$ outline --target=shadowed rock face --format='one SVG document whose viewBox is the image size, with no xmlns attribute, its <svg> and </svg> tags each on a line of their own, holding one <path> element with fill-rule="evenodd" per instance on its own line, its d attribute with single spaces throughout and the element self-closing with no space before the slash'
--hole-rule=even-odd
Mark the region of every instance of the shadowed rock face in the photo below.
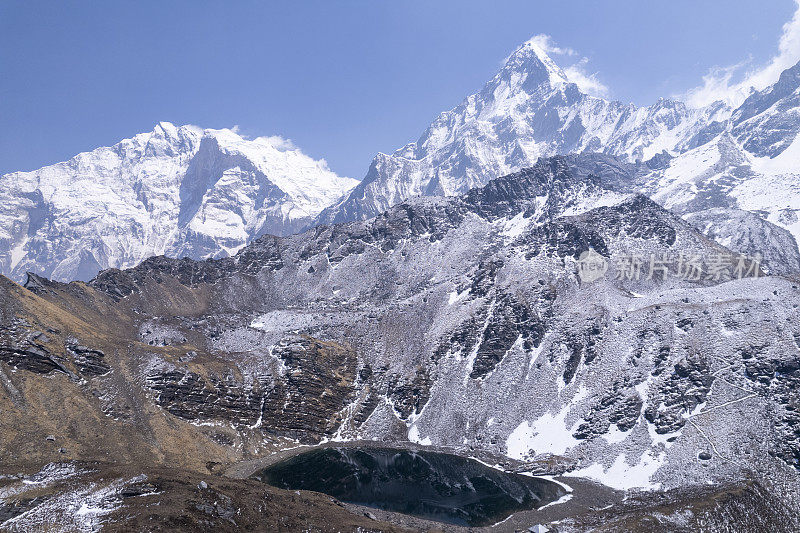
<svg viewBox="0 0 800 533">
<path fill-rule="evenodd" d="M 401 419 L 408 419 L 411 415 L 420 413 L 429 400 L 432 381 L 426 368 L 420 368 L 410 381 L 403 381 L 401 376 L 395 375 L 388 385 L 387 390 L 387 397 L 392 403 L 394 408 Z"/>
<path fill-rule="evenodd" d="M 538 348 L 545 333 L 545 324 L 525 303 L 516 302 L 511 295 L 502 294 L 495 301 L 486 322 L 482 340 L 477 347 L 472 371 L 469 377 L 475 379 L 487 376 L 512 348 L 517 341 L 521 339 L 523 349 L 528 350 Z"/>
<path fill-rule="evenodd" d="M 611 390 L 602 397 L 589 411 L 573 436 L 577 439 L 590 439 L 607 433 L 613 423 L 619 431 L 624 432 L 630 431 L 636 424 L 640 416 L 643 403 L 641 398 L 627 381 L 617 381 L 612 384 Z"/>
<path fill-rule="evenodd" d="M 18 368 L 40 374 L 47 374 L 53 372 L 68 372 L 43 346 L 36 344 L 34 340 L 29 338 L 17 339 L 17 335 L 21 330 L 27 333 L 23 326 L 12 325 L 11 327 L 4 328 L 0 333 L 3 337 L 4 342 L 0 349 L 0 359 L 12 368 Z"/>
<path fill-rule="evenodd" d="M 185 420 L 213 420 L 229 422 L 235 426 L 251 426 L 256 424 L 261 414 L 261 401 L 262 395 L 250 388 L 245 389 L 241 383 L 229 383 L 213 378 L 210 383 L 196 374 L 173 371 L 147 376 L 148 387 L 156 393 L 156 402 L 170 413 Z"/>
<path fill-rule="evenodd" d="M 688 358 L 678 362 L 669 376 L 661 398 L 661 404 L 654 402 L 645 413 L 645 417 L 654 424 L 656 432 L 661 434 L 674 432 L 682 428 L 686 422 L 683 414 L 692 412 L 699 405 L 705 402 L 714 378 L 710 371 L 710 365 L 708 359 L 697 353 Z"/>
<path fill-rule="evenodd" d="M 3 347 L 2 352 L 2 357 L 4 361 L 14 368 L 19 368 L 41 374 L 46 374 L 55 371 L 63 371 L 62 367 L 55 361 L 44 351 L 36 347 L 25 349 Z"/>
<path fill-rule="evenodd" d="M 2 287 L 0 313 L 4 330 L 0 363 L 1 407 L 10 414 L 0 418 L 0 450 L 12 456 L 22 443 L 52 435 L 67 442 L 36 448 L 30 453 L 50 461 L 61 447 L 87 457 L 153 458 L 213 471 L 248 456 L 323 439 L 374 439 L 395 444 L 409 440 L 466 453 L 480 452 L 551 465 L 628 488 L 622 481 L 654 489 L 718 483 L 720 479 L 780 480 L 785 488 L 796 482 L 796 396 L 791 359 L 800 351 L 795 339 L 800 291 L 791 278 L 680 278 L 672 265 L 669 276 L 626 276 L 620 258 L 728 255 L 733 263 L 739 257 L 647 198 L 608 191 L 596 177 L 572 172 L 566 158 L 555 158 L 460 197 L 415 199 L 371 220 L 319 228 L 286 238 L 263 237 L 232 258 L 202 261 L 153 258 L 128 271 L 106 270 L 90 283 L 61 284 L 31 275 L 27 291 L 6 281 Z M 578 277 L 579 257 L 591 248 L 607 263 L 607 273 L 591 283 Z M 25 420 L 30 429 L 20 432 L 15 420 Z"/>
</svg>

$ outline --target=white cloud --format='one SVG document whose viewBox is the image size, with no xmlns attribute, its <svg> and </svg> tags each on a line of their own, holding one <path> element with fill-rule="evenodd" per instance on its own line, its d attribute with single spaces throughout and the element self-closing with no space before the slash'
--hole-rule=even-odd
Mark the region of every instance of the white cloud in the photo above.
<svg viewBox="0 0 800 533">
<path fill-rule="evenodd" d="M 249 141 L 258 142 L 269 145 L 280 151 L 290 151 L 301 150 L 291 139 L 285 138 L 279 135 L 253 137 L 243 132 L 239 125 L 234 125 L 228 129 L 243 139 Z"/>
<path fill-rule="evenodd" d="M 778 51 L 765 65 L 753 66 L 751 58 L 734 65 L 723 67 L 713 67 L 703 78 L 703 85 L 692 89 L 680 96 L 691 106 L 701 107 L 715 101 L 722 100 L 733 106 L 739 105 L 753 89 L 761 90 L 776 82 L 782 72 L 800 61 L 800 0 L 795 0 L 797 8 L 791 20 L 784 24 L 779 42 Z"/>
<path fill-rule="evenodd" d="M 578 55 L 576 51 L 570 48 L 558 47 L 549 35 L 545 34 L 538 34 L 528 40 L 546 53 L 551 56 L 553 55 L 566 56 L 573 56 Z"/>
<path fill-rule="evenodd" d="M 597 73 L 588 72 L 585 67 L 588 63 L 588 58 L 584 57 L 581 60 L 574 64 L 565 68 L 564 71 L 570 81 L 574 83 L 584 92 L 591 95 L 604 98 L 610 97 L 610 91 L 608 87 L 597 78 Z"/>
<path fill-rule="evenodd" d="M 257 138 L 256 140 L 259 140 L 269 144 L 275 148 L 280 151 L 290 151 L 299 150 L 299 148 L 291 139 L 287 139 L 277 135 L 272 136 L 265 136 Z"/>
<path fill-rule="evenodd" d="M 600 81 L 596 72 L 591 72 L 587 70 L 589 59 L 582 56 L 579 60 L 569 65 L 561 67 L 564 73 L 569 81 L 576 84 L 582 91 L 588 94 L 604 98 L 608 98 L 610 94 L 610 90 L 605 84 Z M 572 57 L 570 58 L 578 57 L 580 54 L 572 48 L 558 46 L 548 34 L 540 34 L 531 38 L 528 42 L 535 45 L 549 56 Z M 564 63 L 564 61 L 559 61 L 559 63 Z"/>
</svg>

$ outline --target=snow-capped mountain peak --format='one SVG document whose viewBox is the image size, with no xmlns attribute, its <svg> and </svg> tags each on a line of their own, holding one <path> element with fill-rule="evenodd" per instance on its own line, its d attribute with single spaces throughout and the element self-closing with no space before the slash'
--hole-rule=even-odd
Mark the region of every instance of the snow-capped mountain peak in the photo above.
<svg viewBox="0 0 800 533">
<path fill-rule="evenodd" d="M 356 180 L 336 176 L 323 160 L 313 160 L 290 142 L 278 137 L 244 138 L 231 129 L 205 129 L 160 122 L 149 132 L 78 155 L 67 161 L 30 172 L 16 172 L 0 177 L 0 200 L 6 208 L 0 215 L 0 270 L 20 281 L 28 270 L 59 280 L 90 279 L 102 268 L 132 266 L 153 255 L 189 256 L 197 258 L 230 255 L 262 233 L 289 234 L 303 227 L 319 212 L 356 184 Z"/>
<path fill-rule="evenodd" d="M 635 165 L 640 176 L 623 187 L 646 193 L 666 207 L 695 220 L 713 220 L 719 226 L 726 215 L 733 226 L 716 228 L 715 235 L 779 235 L 775 224 L 800 239 L 800 195 L 797 184 L 797 155 L 800 151 L 800 64 L 785 70 L 775 84 L 760 91 L 753 91 L 736 110 L 722 100 L 697 109 L 679 100 L 664 98 L 645 108 L 584 94 L 546 54 L 536 37 L 518 47 L 486 85 L 451 110 L 440 114 L 418 139 L 391 155 L 376 155 L 364 180 L 348 195 L 321 213 L 316 222 L 329 223 L 371 217 L 413 195 L 454 195 L 486 183 L 491 178 L 532 166 L 540 157 L 558 154 L 598 152 Z M 738 248 L 750 254 L 759 245 L 764 253 L 773 245 L 753 242 Z M 763 229 L 755 220 L 736 210 L 756 213 L 763 221 Z"/>
<path fill-rule="evenodd" d="M 691 109 L 681 102 L 664 99 L 649 107 L 642 108 L 585 94 L 548 55 L 539 43 L 540 38 L 534 37 L 517 48 L 493 77 L 479 92 L 469 96 L 456 107 L 439 115 L 415 143 L 408 144 L 391 155 L 377 154 L 364 180 L 344 199 L 321 213 L 317 221 L 327 223 L 374 216 L 395 203 L 414 195 L 458 194 L 485 183 L 493 177 L 513 172 L 532 165 L 542 156 L 580 152 L 602 152 L 620 156 L 631 161 L 645 160 L 688 143 L 709 121 L 709 117 L 728 118 L 729 110 L 718 104 L 701 109 Z"/>
<path fill-rule="evenodd" d="M 731 118 L 733 123 L 738 124 L 747 120 L 764 111 L 782 99 L 797 93 L 800 88 L 800 62 L 792 67 L 782 72 L 777 82 L 761 91 L 757 91 L 753 90 L 738 109 L 733 114 Z"/>
<path fill-rule="evenodd" d="M 517 80 L 520 84 L 528 83 L 529 88 L 547 81 L 552 86 L 571 83 L 566 74 L 549 56 L 534 37 L 521 45 L 507 57 L 501 70 L 496 74 L 495 79 L 516 74 Z"/>
<path fill-rule="evenodd" d="M 752 93 L 737 110 L 720 101 L 698 109 L 666 97 L 645 108 L 585 94 L 548 55 L 537 36 L 518 47 L 484 86 L 450 110 L 440 113 L 418 138 L 391 154 L 376 154 L 362 182 L 334 175 L 323 160 L 314 160 L 280 137 L 244 138 L 231 129 L 210 130 L 161 122 L 149 132 L 33 172 L 18 172 L 3 176 L 0 198 L 9 208 L 0 217 L 0 269 L 20 280 L 27 268 L 56 279 L 89 278 L 100 268 L 132 265 L 153 254 L 199 257 L 230 255 L 262 233 L 288 234 L 312 225 L 370 218 L 415 195 L 455 195 L 487 183 L 492 178 L 533 166 L 541 157 L 559 154 L 598 152 L 638 166 L 649 176 L 637 180 L 637 187 L 683 215 L 712 207 L 757 211 L 766 219 L 800 236 L 795 157 L 800 121 L 800 65 L 786 70 L 774 86 Z"/>
<path fill-rule="evenodd" d="M 230 129 L 205 129 L 203 138 L 215 141 L 214 149 L 229 157 L 243 156 L 247 160 L 273 184 L 293 199 L 291 218 L 307 217 L 317 213 L 355 185 L 358 181 L 337 176 L 329 169 L 325 160 L 315 160 L 305 154 L 291 142 L 278 136 L 260 137 L 249 140 L 242 137 Z"/>
</svg>

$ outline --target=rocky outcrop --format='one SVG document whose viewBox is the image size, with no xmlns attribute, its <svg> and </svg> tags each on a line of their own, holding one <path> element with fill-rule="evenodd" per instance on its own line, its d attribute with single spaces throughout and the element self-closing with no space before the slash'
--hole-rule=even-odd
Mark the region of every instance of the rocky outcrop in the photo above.
<svg viewBox="0 0 800 533">
<path fill-rule="evenodd" d="M 73 362 L 77 367 L 79 372 L 84 376 L 90 378 L 104 375 L 110 372 L 111 368 L 105 359 L 105 354 L 99 350 L 95 350 L 79 344 L 67 344 L 65 347 Z"/>
<path fill-rule="evenodd" d="M 767 344 L 742 350 L 741 355 L 747 378 L 752 381 L 761 395 L 775 399 L 777 414 L 775 429 L 778 437 L 775 441 L 775 447 L 771 452 L 780 457 L 800 471 L 800 350 L 777 353 Z"/>
<path fill-rule="evenodd" d="M 433 382 L 426 368 L 418 368 L 413 378 L 407 382 L 401 381 L 401 377 L 396 375 L 392 377 L 388 385 L 387 398 L 391 401 L 394 408 L 402 419 L 408 419 L 411 415 L 421 413 L 430 396 L 430 390 Z"/>
<path fill-rule="evenodd" d="M 705 402 L 712 384 L 715 378 L 711 372 L 708 358 L 700 354 L 692 354 L 674 365 L 673 370 L 658 390 L 658 395 L 649 402 L 649 407 L 644 413 L 646 418 L 655 425 L 656 432 L 662 434 L 675 432 L 683 427 L 689 414 L 697 407 Z"/>
<path fill-rule="evenodd" d="M 39 374 L 48 374 L 52 372 L 62 372 L 66 374 L 72 373 L 64 365 L 63 359 L 51 353 L 43 343 L 47 341 L 47 336 L 40 331 L 31 331 L 30 326 L 22 320 L 15 320 L 8 324 L 0 325 L 0 359 L 12 368 L 17 368 Z"/>
<path fill-rule="evenodd" d="M 0 324 L 0 359 L 13 369 L 20 369 L 39 374 L 48 374 L 54 372 L 60 372 L 78 380 L 77 374 L 85 378 L 92 378 L 104 375 L 110 372 L 111 368 L 105 359 L 105 355 L 102 351 L 93 349 L 77 343 L 76 339 L 70 337 L 64 345 L 63 353 L 53 353 L 50 339 L 46 333 L 34 330 L 24 319 L 14 319 L 6 324 Z M 58 333 L 54 329 L 50 335 L 54 336 Z"/>
<path fill-rule="evenodd" d="M 278 238 L 270 235 L 265 235 L 257 240 L 254 245 L 245 249 L 233 258 L 228 258 L 198 262 L 187 258 L 175 259 L 159 256 L 148 259 L 134 268 L 122 271 L 115 269 L 105 270 L 90 282 L 92 286 L 117 298 L 123 297 L 138 291 L 147 278 L 159 283 L 166 277 L 173 279 L 186 286 L 195 287 L 200 284 L 212 284 L 222 278 L 235 273 L 255 274 L 264 269 L 278 270 L 283 267 Z M 29 277 L 26 287 L 37 283 L 34 278 Z"/>
<path fill-rule="evenodd" d="M 252 428 L 272 434 L 289 436 L 305 442 L 316 442 L 324 436 L 330 436 L 337 430 L 341 422 L 340 413 L 352 395 L 356 360 L 355 354 L 340 346 L 302 337 L 282 341 L 272 349 L 272 355 L 278 358 L 286 368 L 282 375 L 264 376 L 252 384 L 246 384 L 231 374 L 221 377 L 210 376 L 206 378 L 191 372 L 171 371 L 147 376 L 148 387 L 155 393 L 156 403 L 173 415 L 186 420 L 202 422 L 212 421 L 226 423 L 241 428 Z"/>
<path fill-rule="evenodd" d="M 156 403 L 173 415 L 188 420 L 227 422 L 239 427 L 256 425 L 261 413 L 262 396 L 259 389 L 255 389 L 236 382 L 231 377 L 227 379 L 211 378 L 207 380 L 196 374 L 173 371 L 146 376 L 148 387 L 156 393 Z"/>
<path fill-rule="evenodd" d="M 470 378 L 475 379 L 482 378 L 492 371 L 517 342 L 521 343 L 522 348 L 527 351 L 538 348 L 546 330 L 545 322 L 539 317 L 535 310 L 530 308 L 527 303 L 517 301 L 514 297 L 508 294 L 501 294 L 495 298 L 490 306 L 489 315 L 484 325 L 480 343 L 475 347 L 474 360 L 470 374 Z"/>
<path fill-rule="evenodd" d="M 607 434 L 612 424 L 621 432 L 627 432 L 633 429 L 641 414 L 643 403 L 641 398 L 629 382 L 623 380 L 614 382 L 610 389 L 589 411 L 573 436 L 577 439 L 587 439 Z"/>
<path fill-rule="evenodd" d="M 341 412 L 351 399 L 354 392 L 352 386 L 356 378 L 357 357 L 353 351 L 343 346 L 305 338 L 282 341 L 273 349 L 273 354 L 282 360 L 286 366 L 286 373 L 266 397 L 262 409 L 262 425 L 266 430 L 300 439 L 304 442 L 316 442 L 324 436 L 333 435 L 341 424 Z"/>
</svg>

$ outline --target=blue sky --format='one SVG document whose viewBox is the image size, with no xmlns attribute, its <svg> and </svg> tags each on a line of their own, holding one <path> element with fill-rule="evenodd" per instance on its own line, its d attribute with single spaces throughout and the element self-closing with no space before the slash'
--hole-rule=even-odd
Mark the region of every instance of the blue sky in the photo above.
<svg viewBox="0 0 800 533">
<path fill-rule="evenodd" d="M 50 2 L 5 0 L 0 5 L 0 173 L 33 169 L 153 128 L 160 120 L 217 128 L 238 125 L 247 136 L 279 135 L 293 140 L 307 155 L 325 159 L 337 173 L 362 179 L 375 152 L 389 152 L 416 138 L 439 112 L 450 108 L 489 79 L 512 49 L 535 34 L 547 34 L 554 46 L 573 51 L 553 57 L 564 66 L 575 65 L 598 82 L 596 88 L 616 99 L 648 105 L 661 96 L 690 95 L 700 100 L 726 91 L 744 76 L 763 84 L 788 62 L 800 60 L 800 23 L 785 26 L 798 8 L 794 0 L 673 0 L 662 2 L 636 0 L 580 1 L 399 1 L 187 2 L 174 1 Z"/>
</svg>

